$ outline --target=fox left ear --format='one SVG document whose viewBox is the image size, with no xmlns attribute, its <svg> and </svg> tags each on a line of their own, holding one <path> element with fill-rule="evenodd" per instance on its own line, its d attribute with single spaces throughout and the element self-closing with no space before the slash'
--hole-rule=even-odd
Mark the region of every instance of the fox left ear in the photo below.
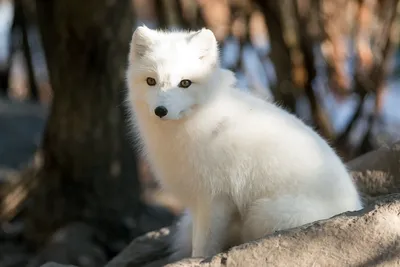
<svg viewBox="0 0 400 267">
<path fill-rule="evenodd" d="M 129 57 L 132 61 L 137 58 L 141 58 L 150 48 L 154 42 L 156 38 L 156 33 L 155 31 L 150 29 L 145 26 L 139 26 L 134 32 L 132 38 L 130 46 L 130 53 Z"/>
<path fill-rule="evenodd" d="M 199 59 L 202 60 L 210 61 L 214 61 L 214 64 L 217 64 L 219 59 L 219 55 L 218 44 L 216 39 L 215 36 L 211 30 L 204 28 L 192 34 L 189 38 L 188 42 L 196 48 L 199 54 Z"/>
</svg>

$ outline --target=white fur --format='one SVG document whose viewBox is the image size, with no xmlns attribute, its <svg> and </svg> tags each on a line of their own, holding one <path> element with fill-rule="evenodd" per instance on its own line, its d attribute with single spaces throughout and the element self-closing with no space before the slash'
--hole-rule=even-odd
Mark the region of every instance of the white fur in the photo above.
<svg viewBox="0 0 400 267">
<path fill-rule="evenodd" d="M 211 31 L 204 29 L 198 32 L 162 32 L 140 27 L 133 34 L 127 78 L 129 90 L 127 102 L 132 109 L 133 123 L 153 171 L 165 188 L 187 206 L 188 212 L 181 221 L 174 244 L 176 252 L 173 256 L 175 260 L 185 257 L 211 256 L 231 246 L 259 238 L 274 231 L 295 227 L 347 211 L 361 209 L 362 205 L 357 191 L 343 163 L 328 144 L 315 132 L 294 116 L 275 105 L 264 101 L 248 93 L 235 89 L 235 79 L 232 73 L 219 67 L 218 49 L 215 38 Z M 154 114 L 154 108 L 163 104 L 168 110 L 168 115 L 161 119 Z M 194 84 L 185 89 L 177 86 L 182 78 L 192 80 Z M 156 78 L 157 86 L 147 86 L 146 77 Z"/>
</svg>

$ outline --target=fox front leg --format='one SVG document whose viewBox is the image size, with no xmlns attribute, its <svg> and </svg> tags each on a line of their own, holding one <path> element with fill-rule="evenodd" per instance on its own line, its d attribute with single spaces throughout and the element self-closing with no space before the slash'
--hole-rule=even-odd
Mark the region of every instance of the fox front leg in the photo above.
<svg viewBox="0 0 400 267">
<path fill-rule="evenodd" d="M 193 213 L 193 228 L 192 251 L 192 257 L 209 257 L 221 252 L 226 245 L 226 243 L 229 237 L 229 232 L 228 230 L 234 210 L 234 204 L 226 197 L 220 197 L 212 199 L 211 202 L 200 202 L 197 206 Z"/>
</svg>

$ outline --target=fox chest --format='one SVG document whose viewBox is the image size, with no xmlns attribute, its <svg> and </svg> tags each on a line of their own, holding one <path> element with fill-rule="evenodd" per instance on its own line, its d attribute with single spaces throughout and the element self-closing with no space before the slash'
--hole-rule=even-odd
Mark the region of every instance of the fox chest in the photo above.
<svg viewBox="0 0 400 267">
<path fill-rule="evenodd" d="M 189 136 L 187 142 L 183 142 L 183 139 L 178 142 L 162 142 L 161 139 L 150 141 L 146 144 L 148 159 L 154 172 L 163 185 L 165 189 L 172 192 L 179 197 L 185 198 L 190 198 L 202 191 L 206 191 L 205 193 L 211 193 L 216 190 L 229 189 L 229 177 L 234 170 L 231 168 L 232 164 L 232 160 L 227 159 L 226 154 L 212 146 L 198 142 L 191 142 Z"/>
</svg>

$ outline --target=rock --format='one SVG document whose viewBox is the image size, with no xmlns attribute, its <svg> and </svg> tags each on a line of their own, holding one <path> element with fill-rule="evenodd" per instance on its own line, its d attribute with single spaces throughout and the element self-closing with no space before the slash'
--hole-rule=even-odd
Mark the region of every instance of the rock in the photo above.
<svg viewBox="0 0 400 267">
<path fill-rule="evenodd" d="M 372 199 L 377 196 L 393 193 L 400 192 L 400 141 L 389 147 L 383 147 L 377 150 L 370 152 L 351 161 L 347 164 L 351 171 L 357 186 L 367 201 Z"/>
<path fill-rule="evenodd" d="M 116 257 L 108 263 L 105 267 L 129 267 L 139 266 L 143 267 L 158 266 L 164 266 L 167 262 L 165 258 L 168 256 L 168 239 L 170 235 L 172 228 L 163 228 L 159 230 L 147 233 L 147 234 L 136 239 Z"/>
<path fill-rule="evenodd" d="M 32 255 L 26 247 L 26 246 L 15 240 L 5 240 L 0 238 L 0 266 L 3 267 L 26 267 L 26 266 L 29 261 L 30 257 L 32 257 Z"/>
<path fill-rule="evenodd" d="M 50 241 L 34 259 L 32 259 L 27 267 L 37 267 L 47 262 L 51 262 L 61 264 L 74 264 L 81 267 L 95 267 L 104 266 L 106 263 L 106 256 L 104 251 L 94 241 L 94 229 L 88 225 L 80 222 L 73 222 L 60 229 L 54 233 Z"/>
<path fill-rule="evenodd" d="M 151 267 L 165 266 L 174 267 L 205 266 L 209 267 L 228 266 L 295 266 L 299 267 L 316 266 L 400 266 L 400 141 L 389 148 L 382 148 L 364 155 L 348 163 L 349 168 L 359 189 L 363 195 L 366 204 L 364 209 L 360 211 L 343 213 L 326 220 L 319 221 L 296 228 L 277 232 L 259 240 L 241 245 L 208 259 L 187 259 L 167 265 L 168 247 L 168 239 L 174 228 L 164 228 L 136 239 L 122 252 L 105 266 L 108 267 L 132 267 L 136 266 Z"/>
<path fill-rule="evenodd" d="M 110 232 L 111 230 L 104 231 L 104 228 L 100 228 L 81 222 L 71 222 L 58 230 L 53 234 L 49 241 L 36 257 L 30 261 L 28 267 L 36 267 L 41 266 L 45 263 L 52 262 L 65 265 L 70 264 L 82 267 L 100 267 L 106 265 L 112 249 L 117 249 L 121 243 L 123 249 L 124 240 L 113 240 L 104 235 L 105 232 Z M 127 219 L 124 223 L 125 224 L 134 231 L 139 231 L 143 233 L 153 230 L 172 223 L 175 217 L 160 206 L 146 205 L 141 208 L 141 213 L 135 221 Z M 159 249 L 157 253 L 152 253 L 151 258 L 147 261 L 152 261 L 164 257 L 168 254 Z M 152 244 L 147 249 L 150 250 L 156 248 L 156 236 L 153 235 L 154 239 Z M 142 252 L 146 249 L 144 243 L 140 243 L 140 248 Z M 145 238 L 150 238 L 151 234 L 149 234 L 137 239 L 139 241 Z M 168 234 L 161 230 L 162 235 Z M 134 247 L 132 250 L 137 251 Z M 121 253 L 121 257 L 125 256 Z"/>
<path fill-rule="evenodd" d="M 41 267 L 75 267 L 77 266 L 69 265 L 65 265 L 53 262 L 49 262 L 47 263 L 42 265 Z"/>
<path fill-rule="evenodd" d="M 169 267 L 186 267 L 203 266 L 207 267 L 230 266 L 295 266 L 299 267 L 314 266 L 400 266 L 400 193 L 379 197 L 374 204 L 358 212 L 348 212 L 329 219 L 316 222 L 297 228 L 278 232 L 256 241 L 235 247 L 225 253 L 220 254 L 208 259 L 188 259 L 167 265 Z M 165 266 L 167 262 L 168 248 L 167 242 L 171 229 L 163 228 L 162 230 L 150 233 L 133 241 L 123 252 L 106 265 L 106 267 L 132 267 L 137 266 L 150 267 Z"/>
<path fill-rule="evenodd" d="M 206 267 L 229 266 L 295 266 L 299 267 L 314 266 L 400 266 L 400 193 L 381 197 L 376 203 L 359 212 L 350 212 L 290 230 L 282 231 L 270 235 L 263 239 L 235 247 L 225 253 L 220 254 L 210 259 L 200 259 L 178 262 L 167 266 L 171 267 L 186 266 L 202 266 Z"/>
</svg>

